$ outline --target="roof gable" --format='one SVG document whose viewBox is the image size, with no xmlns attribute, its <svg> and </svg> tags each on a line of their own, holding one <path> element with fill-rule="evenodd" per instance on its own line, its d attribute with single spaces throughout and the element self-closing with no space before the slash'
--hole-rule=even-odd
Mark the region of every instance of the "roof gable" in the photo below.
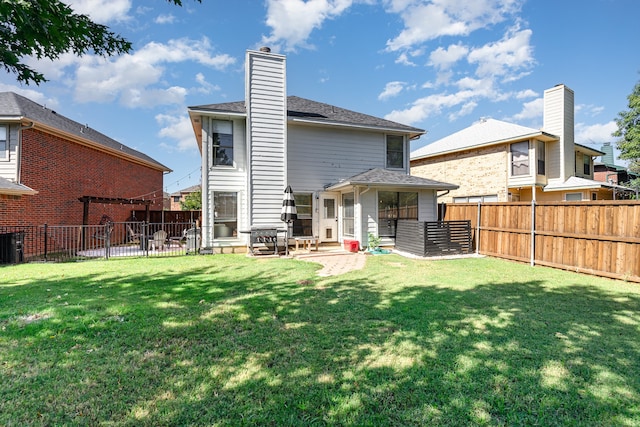
<svg viewBox="0 0 640 427">
<path fill-rule="evenodd" d="M 546 134 L 540 130 L 494 119 L 484 119 L 468 127 L 414 151 L 410 154 L 412 160 L 433 155 L 438 154 L 476 147 L 489 145 L 511 141 L 544 136 L 547 138 L 558 139 L 554 135 Z"/>
<path fill-rule="evenodd" d="M 131 148 L 87 126 L 79 123 L 59 114 L 54 111 L 27 98 L 12 92 L 0 92 L 0 118 L 33 121 L 46 127 L 57 130 L 101 147 L 113 153 L 120 153 L 137 159 L 164 171 L 170 171 L 170 169 L 145 154 Z"/>
</svg>

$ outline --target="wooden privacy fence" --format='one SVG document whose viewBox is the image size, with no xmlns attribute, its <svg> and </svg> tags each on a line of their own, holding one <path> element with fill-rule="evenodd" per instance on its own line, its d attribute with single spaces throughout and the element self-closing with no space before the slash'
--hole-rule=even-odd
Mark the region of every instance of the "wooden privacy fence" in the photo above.
<svg viewBox="0 0 640 427">
<path fill-rule="evenodd" d="M 447 204 L 444 208 L 444 220 L 470 220 L 473 232 L 473 241 L 476 252 L 486 255 L 574 271 L 617 279 L 640 282 L 640 201 L 621 200 L 617 201 L 484 203 L 474 204 Z"/>
</svg>

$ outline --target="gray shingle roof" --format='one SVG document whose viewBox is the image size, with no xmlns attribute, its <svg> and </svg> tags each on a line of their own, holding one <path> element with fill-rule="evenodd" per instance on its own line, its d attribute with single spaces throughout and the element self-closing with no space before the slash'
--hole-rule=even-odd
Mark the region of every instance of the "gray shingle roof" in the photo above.
<svg viewBox="0 0 640 427">
<path fill-rule="evenodd" d="M 379 168 L 374 168 L 351 177 L 329 186 L 326 190 L 335 190 L 349 186 L 359 185 L 363 185 L 395 187 L 402 187 L 418 189 L 453 190 L 459 187 L 456 185 L 405 174 L 406 173 Z"/>
<path fill-rule="evenodd" d="M 38 192 L 22 184 L 16 183 L 0 176 L 0 194 L 5 195 L 30 195 L 37 194 Z"/>
<path fill-rule="evenodd" d="M 287 96 L 287 114 L 290 121 L 304 121 L 330 125 L 343 125 L 397 131 L 420 135 L 426 132 L 422 129 L 416 128 L 373 116 L 349 110 L 335 106 L 295 96 Z M 246 108 L 244 100 L 237 102 L 213 104 L 189 107 L 190 110 L 195 110 L 225 113 L 246 114 Z"/>
<path fill-rule="evenodd" d="M 48 126 L 83 139 L 103 147 L 111 151 L 116 151 L 131 156 L 165 171 L 171 170 L 147 155 L 131 148 L 93 129 L 59 114 L 54 111 L 27 98 L 12 92 L 0 92 L 0 117 L 20 119 L 21 118 Z"/>
</svg>

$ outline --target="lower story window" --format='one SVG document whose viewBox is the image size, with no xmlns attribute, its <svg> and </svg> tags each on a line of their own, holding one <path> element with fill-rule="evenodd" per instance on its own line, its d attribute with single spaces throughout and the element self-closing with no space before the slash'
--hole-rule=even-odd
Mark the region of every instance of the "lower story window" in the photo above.
<svg viewBox="0 0 640 427">
<path fill-rule="evenodd" d="M 222 238 L 237 237 L 238 224 L 237 219 L 237 192 L 213 192 L 214 208 L 214 238 Z"/>
<path fill-rule="evenodd" d="M 395 237 L 396 233 L 397 219 L 418 219 L 418 192 L 400 192 L 378 191 L 378 235 L 381 237 Z"/>
<path fill-rule="evenodd" d="M 312 193 L 294 193 L 294 197 L 297 213 L 297 219 L 293 221 L 293 236 L 313 236 L 312 223 Z"/>
<path fill-rule="evenodd" d="M 346 193 L 342 195 L 342 218 L 343 234 L 349 236 L 354 236 L 354 219 L 355 215 L 354 198 L 354 193 Z"/>
</svg>

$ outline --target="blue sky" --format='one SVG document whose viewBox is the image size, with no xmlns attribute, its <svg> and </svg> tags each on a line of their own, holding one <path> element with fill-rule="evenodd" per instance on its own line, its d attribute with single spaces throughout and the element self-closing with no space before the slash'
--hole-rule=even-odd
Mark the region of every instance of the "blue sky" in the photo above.
<svg viewBox="0 0 640 427">
<path fill-rule="evenodd" d="M 617 114 L 627 108 L 627 97 L 640 79 L 640 58 L 638 54 L 640 3 L 636 0 L 236 0 L 184 0 L 181 8 L 162 0 L 64 0 L 76 10 L 86 14 L 133 42 L 134 50 L 128 55 L 108 58 L 66 55 L 54 62 L 27 60 L 51 80 L 39 86 L 20 86 L 13 75 L 0 73 L 0 91 L 15 91 L 149 155 L 175 171 L 165 176 L 164 191 L 173 192 L 200 182 L 200 157 L 187 116 L 187 106 L 243 100 L 244 96 L 244 51 L 270 45 L 272 51 L 287 55 L 287 93 L 424 128 L 428 133 L 412 145 L 413 150 L 464 128 L 485 116 L 536 128 L 542 127 L 542 91 L 562 82 L 576 92 L 576 142 L 596 148 L 611 140 Z"/>
</svg>

